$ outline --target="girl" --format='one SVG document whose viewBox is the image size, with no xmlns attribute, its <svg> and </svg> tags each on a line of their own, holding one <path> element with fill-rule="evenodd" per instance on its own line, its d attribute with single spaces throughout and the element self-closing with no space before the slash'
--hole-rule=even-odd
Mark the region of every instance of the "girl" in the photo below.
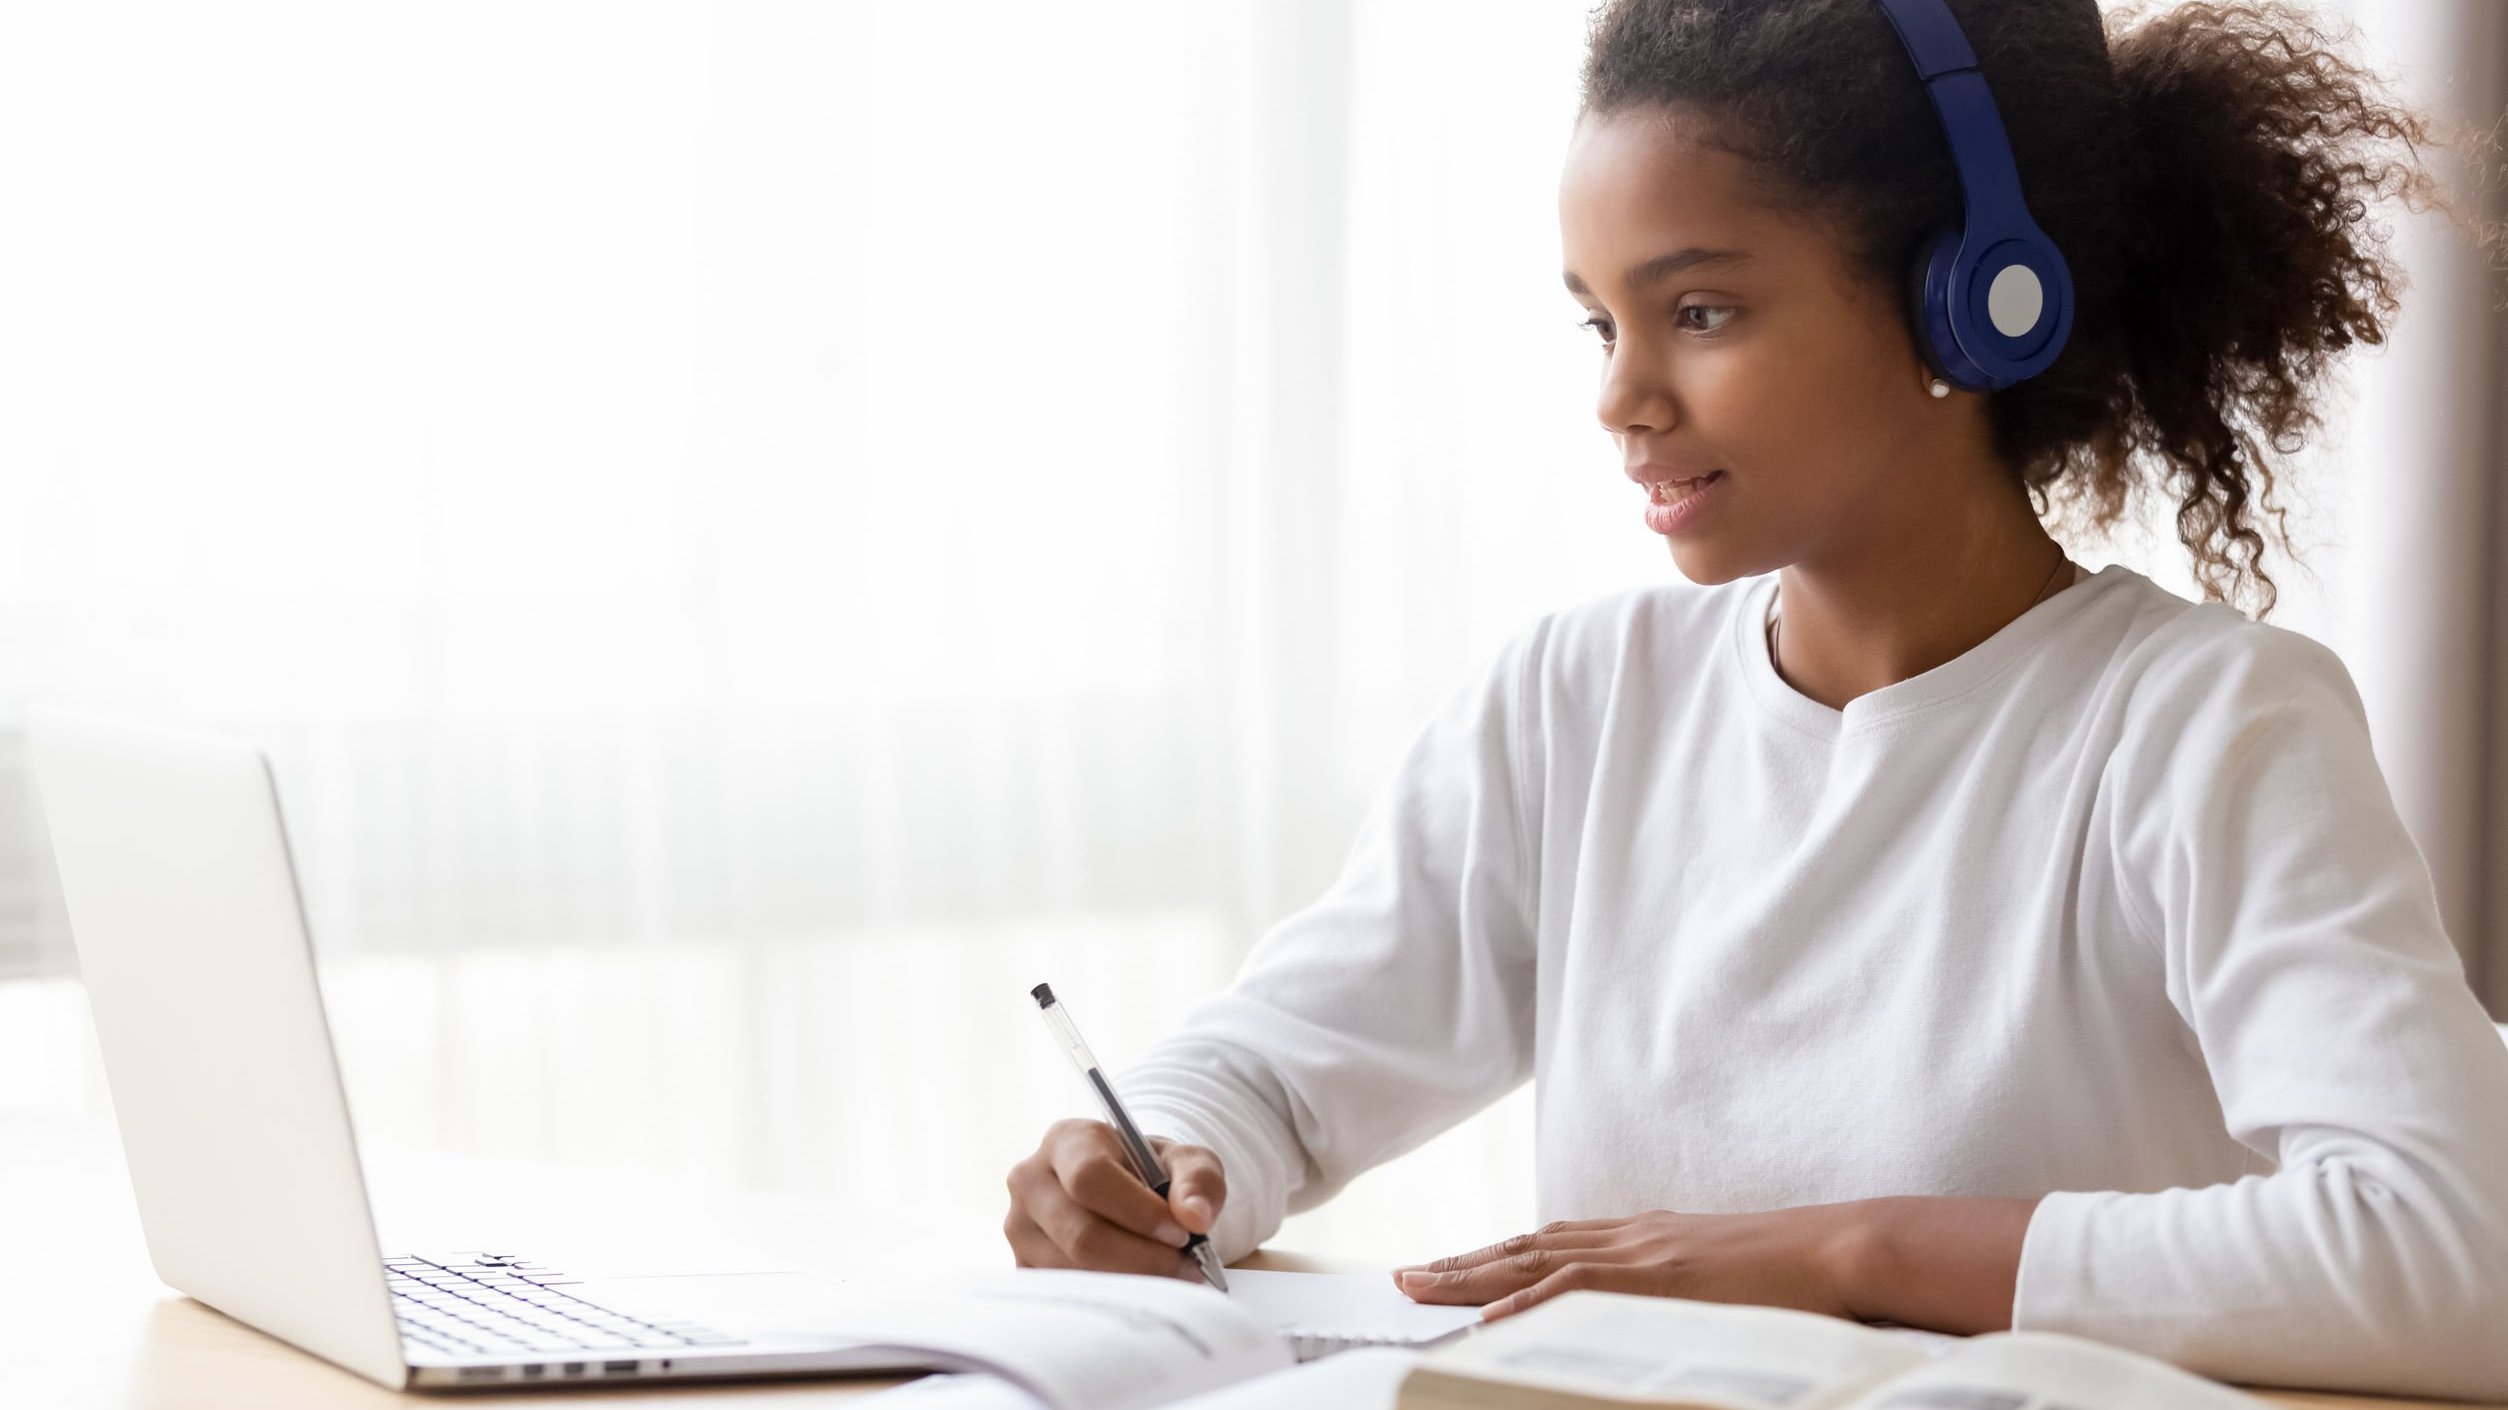
<svg viewBox="0 0 2508 1410">
<path fill-rule="evenodd" d="M 1544 615 L 1435 716 L 1374 806 L 1332 891 L 1264 936 L 1231 989 L 1202 1003 L 1119 1084 L 1176 1176 L 1168 1204 L 1131 1177 L 1101 1123 L 1061 1122 L 1011 1174 L 1007 1235 L 1021 1264 L 1174 1273 L 1189 1230 L 1240 1258 L 1282 1221 L 1533 1077 L 1541 1229 L 1397 1275 L 1411 1296 L 1513 1313 L 1571 1287 L 1767 1303 L 1948 1331 L 2054 1328 L 2141 1350 L 2228 1380 L 2508 1398 L 2508 1052 L 2475 1000 L 2374 759 L 2358 694 L 2331 651 L 2232 606 L 2272 607 L 2255 507 L 2270 507 L 2266 452 L 2295 449 L 2332 353 L 2382 338 L 2398 277 L 2362 216 L 2378 195 L 2432 196 L 2428 176 L 2386 150 L 2429 138 L 2288 8 L 2193 3 L 2106 35 L 2094 0 L 1957 0 L 1953 8 L 2003 118 L 2028 210 L 2068 263 L 2077 297 L 2060 357 L 2003 390 L 1970 390 L 1919 336 L 1909 272 L 1930 231 L 1961 224 L 1964 187 L 1912 53 L 1875 0 L 1615 0 L 1596 16 L 1560 201 L 1567 283 L 1602 343 L 1598 413 L 1683 578 Z M 2144 477 L 2171 496 L 2208 601 L 2188 604 L 2120 565 L 2087 575 L 2041 524 L 2058 506 L 2109 527 Z"/>
</svg>

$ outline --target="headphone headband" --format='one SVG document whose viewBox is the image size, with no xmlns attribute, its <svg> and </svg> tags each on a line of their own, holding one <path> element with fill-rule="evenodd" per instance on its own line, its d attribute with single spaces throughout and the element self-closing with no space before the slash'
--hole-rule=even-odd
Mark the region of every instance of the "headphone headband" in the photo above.
<svg viewBox="0 0 2508 1410">
<path fill-rule="evenodd" d="M 2068 266 L 2028 213 L 2008 137 L 1971 46 L 1944 0 L 1878 0 L 1928 92 L 1944 132 L 1963 195 L 1963 224 L 1929 238 L 1914 272 L 1918 341 L 1948 381 L 1972 391 L 1997 390 L 2037 373 L 2053 362 L 2068 336 L 2074 305 Z"/>
</svg>

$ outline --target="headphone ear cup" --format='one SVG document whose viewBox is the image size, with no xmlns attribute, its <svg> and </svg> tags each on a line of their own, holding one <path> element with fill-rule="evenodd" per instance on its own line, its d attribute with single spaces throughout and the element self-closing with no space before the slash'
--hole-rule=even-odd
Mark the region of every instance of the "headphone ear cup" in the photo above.
<svg viewBox="0 0 2508 1410">
<path fill-rule="evenodd" d="M 1948 321 L 1947 310 L 1936 309 L 1928 296 L 1929 275 L 1937 259 L 1943 259 L 1959 237 L 1957 230 L 1945 228 L 1933 231 L 1921 240 L 1907 271 L 1905 289 L 1907 313 L 1915 347 L 1933 375 L 1959 387 L 1963 381 L 1949 370 L 1947 352 L 1937 340 L 1946 334 Z"/>
</svg>

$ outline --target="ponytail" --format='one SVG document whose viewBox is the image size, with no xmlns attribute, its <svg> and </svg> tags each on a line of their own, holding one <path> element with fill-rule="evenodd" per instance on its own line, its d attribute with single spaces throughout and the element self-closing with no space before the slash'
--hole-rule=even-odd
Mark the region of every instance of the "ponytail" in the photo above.
<svg viewBox="0 0 2508 1410">
<path fill-rule="evenodd" d="M 2384 344 L 2404 280 L 2384 248 L 2390 230 L 2371 216 L 2379 202 L 2399 198 L 2416 210 L 2444 203 L 2418 154 L 2432 142 L 2430 121 L 2389 101 L 2373 79 L 2303 13 L 2279 3 L 2188 3 L 2152 15 L 2112 15 L 2109 48 L 2128 134 L 2120 192 L 2127 221 L 2120 262 L 2126 295 L 2115 308 L 2123 349 L 2108 443 L 2070 448 L 2061 471 L 2109 496 L 2104 524 L 2113 522 L 2129 458 L 2139 456 L 2176 503 L 2176 523 L 2208 597 L 2253 600 L 2268 614 L 2278 591 L 2261 561 L 2266 544 L 2251 511 L 2268 511 L 2287 550 L 2285 510 L 2274 502 L 2274 458 L 2296 453 L 2322 424 L 2314 405 L 2338 355 L 2355 343 Z"/>
</svg>

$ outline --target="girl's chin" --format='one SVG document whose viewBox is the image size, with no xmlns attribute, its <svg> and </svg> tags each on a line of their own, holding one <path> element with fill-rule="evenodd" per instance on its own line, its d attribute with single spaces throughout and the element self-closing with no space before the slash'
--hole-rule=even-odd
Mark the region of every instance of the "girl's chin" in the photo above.
<svg viewBox="0 0 2508 1410">
<path fill-rule="evenodd" d="M 1676 566 L 1685 578 L 1698 586 L 1712 586 L 1755 575 L 1759 572 L 1728 548 L 1714 544 L 1674 539 L 1667 541 L 1670 554 Z"/>
</svg>

